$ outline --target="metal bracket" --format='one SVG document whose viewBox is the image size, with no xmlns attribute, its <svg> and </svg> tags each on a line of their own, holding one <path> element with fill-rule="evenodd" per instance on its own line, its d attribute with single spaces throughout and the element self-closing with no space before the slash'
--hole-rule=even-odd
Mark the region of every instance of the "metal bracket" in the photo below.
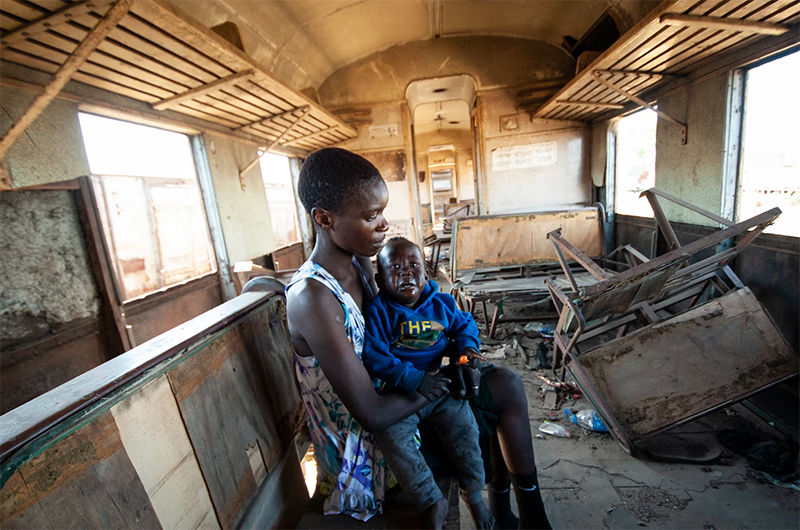
<svg viewBox="0 0 800 530">
<path fill-rule="evenodd" d="M 258 163 L 262 157 L 286 135 L 302 122 L 307 116 L 310 110 L 309 105 L 300 109 L 301 112 L 299 116 L 296 116 L 292 123 L 273 141 L 263 149 L 262 153 L 244 167 L 239 173 L 240 187 L 244 191 L 246 187 L 243 175 Z"/>
<path fill-rule="evenodd" d="M 647 108 L 655 112 L 661 117 L 666 120 L 681 127 L 681 144 L 686 145 L 688 140 L 687 137 L 687 133 L 688 125 L 675 119 L 652 106 L 643 100 L 612 83 L 603 77 L 605 71 L 599 70 L 593 71 L 593 77 L 600 83 L 612 90 L 632 101 L 640 106 Z"/>
</svg>

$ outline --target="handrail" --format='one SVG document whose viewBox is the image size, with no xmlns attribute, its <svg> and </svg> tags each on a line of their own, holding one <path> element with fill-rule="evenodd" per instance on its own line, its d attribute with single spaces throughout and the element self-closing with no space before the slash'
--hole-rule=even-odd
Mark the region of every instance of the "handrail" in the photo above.
<svg viewBox="0 0 800 530">
<path fill-rule="evenodd" d="M 156 365 L 188 348 L 210 334 L 217 332 L 272 299 L 277 294 L 268 292 L 251 292 L 239 296 L 196 317 L 104 363 L 12 410 L 0 417 L 0 462 L 5 461 L 13 452 L 44 431 L 101 399 Z"/>
</svg>

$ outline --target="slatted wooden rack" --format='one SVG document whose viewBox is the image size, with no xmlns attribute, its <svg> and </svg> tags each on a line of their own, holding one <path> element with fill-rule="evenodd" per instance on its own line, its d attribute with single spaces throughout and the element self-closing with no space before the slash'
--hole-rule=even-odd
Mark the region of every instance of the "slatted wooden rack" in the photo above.
<svg viewBox="0 0 800 530">
<path fill-rule="evenodd" d="M 64 81 L 71 79 L 149 103 L 157 110 L 169 109 L 263 139 L 265 146 L 282 145 L 310 151 L 338 143 L 357 135 L 354 130 L 302 94 L 280 82 L 246 54 L 171 4 L 158 0 L 139 0 L 120 6 L 109 0 L 91 0 L 79 2 L 56 0 L 3 0 L 0 10 L 0 59 L 58 75 L 73 61 L 83 61 L 74 73 Z M 113 7 L 122 15 L 106 34 L 99 36 L 99 44 L 84 51 L 85 57 L 80 57 L 80 48 L 110 16 Z"/>
<path fill-rule="evenodd" d="M 535 113 L 534 118 L 591 121 L 612 109 L 620 109 L 629 101 L 647 107 L 647 103 L 638 97 L 677 76 L 686 75 L 708 58 L 741 47 L 767 35 L 779 35 L 793 30 L 797 33 L 796 23 L 800 20 L 800 0 L 679 0 L 664 2 L 568 83 Z M 683 127 L 685 141 L 685 125 L 659 112 L 662 117 Z"/>
</svg>

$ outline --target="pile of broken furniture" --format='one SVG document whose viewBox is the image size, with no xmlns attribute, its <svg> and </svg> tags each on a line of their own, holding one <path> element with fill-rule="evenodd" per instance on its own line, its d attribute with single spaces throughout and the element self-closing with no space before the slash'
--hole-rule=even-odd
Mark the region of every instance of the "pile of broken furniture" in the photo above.
<svg viewBox="0 0 800 530">
<path fill-rule="evenodd" d="M 499 320 L 509 321 L 542 319 L 543 313 L 532 311 L 515 318 L 502 318 L 502 303 L 508 299 L 525 300 L 528 308 L 540 308 L 552 301 L 557 320 L 553 340 L 553 365 L 557 381 L 565 382 L 568 370 L 620 445 L 629 453 L 636 453 L 639 442 L 797 376 L 799 359 L 762 305 L 729 267 L 730 262 L 759 236 L 782 212 L 776 208 L 736 224 L 653 188 L 641 194 L 650 201 L 659 232 L 668 243 L 669 252 L 651 259 L 627 245 L 607 255 L 603 250 L 603 212 L 598 208 L 508 216 L 491 216 L 460 219 L 454 224 L 451 269 L 454 294 L 466 310 L 473 311 L 480 302 L 488 335 L 492 336 Z M 660 205 L 659 197 L 675 202 L 725 227 L 682 247 Z M 486 302 L 495 304 L 493 319 L 489 323 Z M 550 244 L 549 255 L 542 240 Z"/>
</svg>

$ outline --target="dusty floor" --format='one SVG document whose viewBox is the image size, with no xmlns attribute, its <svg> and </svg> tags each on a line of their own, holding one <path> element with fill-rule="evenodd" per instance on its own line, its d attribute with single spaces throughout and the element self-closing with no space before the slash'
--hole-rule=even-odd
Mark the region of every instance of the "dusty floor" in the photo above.
<svg viewBox="0 0 800 530">
<path fill-rule="evenodd" d="M 745 457 L 730 454 L 726 465 L 707 465 L 665 463 L 630 457 L 609 434 L 592 433 L 566 421 L 562 414 L 558 423 L 568 428 L 572 435 L 569 439 L 547 435 L 533 440 L 541 487 L 549 519 L 554 528 L 596 529 L 671 528 L 708 530 L 713 529 L 800 529 L 800 492 L 772 485 L 749 467 Z M 542 409 L 541 381 L 535 375 L 551 376 L 552 372 L 531 370 L 532 359 L 506 349 L 507 357 L 492 362 L 514 369 L 522 377 L 527 391 L 532 432 L 536 435 L 543 420 L 549 419 L 549 411 Z M 735 406 L 718 412 L 682 427 L 684 431 L 712 433 L 742 425 L 769 428 L 759 419 L 751 422 L 745 409 Z M 564 406 L 578 410 L 592 407 L 588 400 L 582 398 L 575 402 L 568 400 Z M 462 502 L 461 511 L 461 529 L 475 528 Z M 502 343 L 512 343 L 514 335 L 508 335 Z"/>
</svg>

